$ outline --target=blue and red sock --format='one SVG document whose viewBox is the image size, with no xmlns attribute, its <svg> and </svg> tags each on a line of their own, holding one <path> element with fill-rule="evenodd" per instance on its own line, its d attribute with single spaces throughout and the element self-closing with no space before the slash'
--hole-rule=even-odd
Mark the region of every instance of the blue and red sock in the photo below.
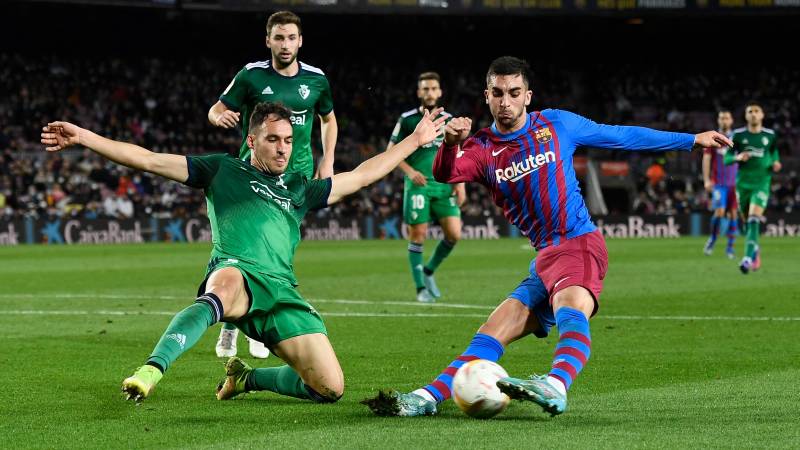
<svg viewBox="0 0 800 450">
<path fill-rule="evenodd" d="M 454 375 L 461 366 L 472 360 L 483 359 L 494 362 L 498 361 L 504 352 L 504 347 L 498 340 L 493 337 L 486 334 L 477 333 L 464 353 L 457 358 L 432 382 L 422 388 L 429 393 L 439 404 L 451 397 L 451 392 Z"/>
<path fill-rule="evenodd" d="M 709 242 L 713 244 L 716 240 L 718 236 L 720 228 L 720 217 L 712 216 L 710 224 L 710 238 Z"/>
<path fill-rule="evenodd" d="M 733 249 L 734 244 L 736 235 L 738 231 L 738 219 L 734 218 L 733 219 L 729 219 L 727 231 L 727 235 L 728 243 L 727 245 L 728 249 Z"/>
<path fill-rule="evenodd" d="M 559 334 L 559 340 L 556 347 L 552 367 L 549 376 L 561 381 L 567 391 L 590 357 L 591 341 L 589 323 L 585 315 L 579 310 L 567 307 L 562 307 L 556 311 L 555 316 Z"/>
</svg>

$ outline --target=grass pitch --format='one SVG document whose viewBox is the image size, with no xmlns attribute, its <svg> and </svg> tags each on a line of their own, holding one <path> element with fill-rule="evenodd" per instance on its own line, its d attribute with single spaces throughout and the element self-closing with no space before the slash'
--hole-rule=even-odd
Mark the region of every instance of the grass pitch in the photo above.
<svg viewBox="0 0 800 450">
<path fill-rule="evenodd" d="M 704 258 L 701 240 L 608 240 L 610 266 L 598 316 L 592 320 L 592 358 L 570 392 L 568 413 L 551 419 L 533 404 L 514 403 L 498 418 L 482 422 L 464 416 L 449 402 L 436 417 L 409 419 L 375 417 L 358 401 L 385 387 L 408 391 L 428 382 L 462 350 L 490 310 L 524 278 L 532 253 L 523 240 L 461 242 L 436 276 L 445 297 L 435 306 L 415 303 L 403 242 L 302 242 L 295 262 L 301 291 L 322 313 L 346 375 L 346 396 L 335 405 L 319 405 L 266 393 L 251 394 L 227 403 L 214 400 L 214 386 L 223 374 L 223 364 L 212 351 L 220 327 L 216 326 L 169 370 L 151 398 L 138 406 L 122 400 L 120 382 L 144 361 L 173 314 L 191 302 L 208 258 L 208 245 L 66 246 L 26 246 L 0 249 L 0 328 L 3 336 L 0 355 L 4 372 L 0 402 L 0 431 L 7 446 L 49 448 L 379 448 L 561 448 L 796 447 L 800 441 L 800 389 L 800 240 L 763 239 L 763 270 L 745 277 L 720 253 Z M 544 339 L 526 338 L 510 346 L 500 363 L 514 376 L 547 371 L 556 337 Z M 240 355 L 255 365 L 278 365 L 276 357 L 260 363 L 248 357 L 246 342 L 240 337 Z"/>
</svg>

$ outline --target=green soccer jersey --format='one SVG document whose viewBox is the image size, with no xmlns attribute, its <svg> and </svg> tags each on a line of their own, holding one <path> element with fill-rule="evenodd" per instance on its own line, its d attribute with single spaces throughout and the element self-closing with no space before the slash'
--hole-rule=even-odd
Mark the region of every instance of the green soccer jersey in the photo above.
<svg viewBox="0 0 800 450">
<path fill-rule="evenodd" d="M 333 103 L 330 85 L 322 70 L 299 61 L 299 72 L 291 77 L 284 76 L 275 71 L 269 60 L 248 64 L 239 72 L 219 98 L 229 109 L 242 113 L 240 119 L 243 139 L 239 156 L 241 160 L 250 160 L 250 150 L 246 143 L 251 113 L 257 104 L 263 102 L 281 102 L 291 110 L 291 120 L 293 127 L 293 150 L 286 172 L 300 172 L 310 179 L 314 172 L 314 166 L 311 145 L 311 137 L 315 113 L 324 116 L 333 111 Z"/>
<path fill-rule="evenodd" d="M 302 173 L 292 172 L 277 176 L 268 175 L 258 170 L 248 162 L 223 154 L 215 154 L 203 156 L 187 156 L 189 175 L 185 185 L 204 189 L 212 232 L 212 247 L 211 260 L 222 259 L 235 264 L 241 264 L 259 272 L 297 285 L 293 269 L 293 256 L 301 237 L 300 226 L 303 217 L 309 210 L 326 207 L 331 187 L 331 179 L 309 181 Z"/>
<path fill-rule="evenodd" d="M 773 172 L 772 167 L 773 163 L 780 160 L 776 142 L 776 136 L 773 130 L 765 128 L 759 133 L 751 133 L 745 127 L 734 130 L 732 140 L 734 145 L 731 151 L 725 153 L 725 163 L 730 164 L 734 162 L 737 154 L 747 152 L 751 155 L 747 162 L 739 162 L 736 182 L 738 186 L 746 186 L 757 187 L 769 183 Z"/>
<path fill-rule="evenodd" d="M 426 177 L 429 183 L 437 183 L 434 178 L 432 172 L 433 162 L 439 147 L 444 139 L 443 135 L 437 137 L 435 140 L 427 145 L 420 147 L 405 160 L 411 167 L 420 172 Z M 417 125 L 424 116 L 419 107 L 402 114 L 398 120 L 390 138 L 391 143 L 397 144 L 415 131 Z M 442 112 L 437 118 L 443 116 L 451 118 L 450 114 L 446 112 Z"/>
</svg>

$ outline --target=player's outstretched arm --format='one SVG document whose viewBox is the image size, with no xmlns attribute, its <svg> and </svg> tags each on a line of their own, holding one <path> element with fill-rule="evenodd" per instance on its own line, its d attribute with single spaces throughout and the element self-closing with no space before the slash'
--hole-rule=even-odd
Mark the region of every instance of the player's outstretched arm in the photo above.
<svg viewBox="0 0 800 450">
<path fill-rule="evenodd" d="M 691 150 L 695 148 L 719 148 L 733 145 L 730 139 L 717 131 L 709 131 L 697 134 L 679 133 L 656 130 L 644 127 L 632 126 L 622 126 L 599 124 L 582 116 L 566 111 L 559 111 L 560 117 L 565 125 L 573 133 L 577 144 L 585 146 L 623 150 L 665 151 L 672 150 Z"/>
<path fill-rule="evenodd" d="M 730 138 L 717 131 L 707 131 L 705 132 L 699 133 L 694 136 L 694 148 L 711 148 L 732 147 L 733 143 Z"/>
<path fill-rule="evenodd" d="M 75 145 L 81 145 L 114 162 L 135 169 L 150 172 L 180 182 L 185 182 L 188 178 L 188 169 L 185 156 L 152 152 L 141 147 L 131 144 L 108 139 L 68 122 L 56 121 L 44 126 L 41 135 L 41 143 L 45 145 L 48 152 L 57 152 Z"/>
<path fill-rule="evenodd" d="M 333 176 L 331 190 L 328 200 L 328 204 L 335 203 L 345 196 L 355 192 L 364 187 L 382 178 L 396 168 L 398 164 L 414 152 L 417 148 L 434 141 L 436 137 L 442 134 L 447 116 L 442 116 L 435 120 L 433 119 L 442 112 L 443 108 L 438 108 L 430 112 L 426 111 L 422 119 L 412 133 L 388 151 L 381 153 L 365 161 L 352 171 L 338 174 Z"/>
</svg>

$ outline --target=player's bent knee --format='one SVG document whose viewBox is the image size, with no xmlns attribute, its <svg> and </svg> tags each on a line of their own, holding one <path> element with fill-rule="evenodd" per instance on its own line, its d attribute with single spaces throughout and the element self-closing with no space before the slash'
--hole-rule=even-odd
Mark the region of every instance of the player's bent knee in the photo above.
<svg viewBox="0 0 800 450">
<path fill-rule="evenodd" d="M 565 288 L 559 291 L 553 296 L 552 303 L 554 311 L 562 307 L 568 307 L 582 311 L 589 318 L 596 309 L 596 302 L 592 293 L 586 288 L 582 286 L 574 285 Z"/>
<path fill-rule="evenodd" d="M 342 383 L 337 386 L 329 385 L 325 385 L 321 387 L 314 388 L 306 384 L 305 386 L 311 400 L 317 403 L 334 403 L 341 399 L 344 393 L 344 385 Z"/>
</svg>

